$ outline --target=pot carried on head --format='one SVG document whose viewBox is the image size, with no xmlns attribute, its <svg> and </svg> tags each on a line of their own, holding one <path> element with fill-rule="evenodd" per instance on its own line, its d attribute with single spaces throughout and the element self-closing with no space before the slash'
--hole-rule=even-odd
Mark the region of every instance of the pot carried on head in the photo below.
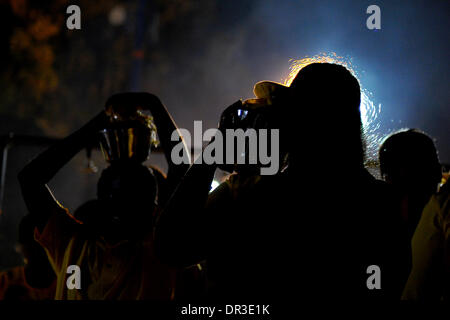
<svg viewBox="0 0 450 320">
<path fill-rule="evenodd" d="M 149 107 L 136 101 L 126 99 L 127 94 L 118 94 L 109 98 L 105 106 L 105 111 L 109 119 L 109 123 L 107 127 L 100 131 L 100 143 L 103 154 L 107 162 L 111 162 L 131 160 L 139 162 L 144 162 L 148 157 L 152 147 L 157 147 L 159 143 L 157 136 L 157 130 L 152 117 Z"/>
</svg>

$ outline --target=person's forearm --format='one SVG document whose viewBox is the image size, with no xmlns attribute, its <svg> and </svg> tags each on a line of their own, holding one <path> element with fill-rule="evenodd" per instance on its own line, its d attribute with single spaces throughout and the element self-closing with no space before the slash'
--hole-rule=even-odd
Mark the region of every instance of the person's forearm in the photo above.
<svg viewBox="0 0 450 320">
<path fill-rule="evenodd" d="M 38 156 L 32 161 L 19 173 L 18 177 L 23 197 L 29 212 L 34 218 L 38 229 L 42 232 L 47 223 L 49 218 L 56 212 L 62 209 L 61 205 L 55 200 L 47 184 L 56 173 L 76 154 L 83 148 L 84 148 L 99 126 L 100 122 L 104 120 L 104 113 L 101 113 L 82 128 L 56 144 L 49 148 Z"/>
<path fill-rule="evenodd" d="M 160 258 L 169 263 L 176 265 L 188 265 L 202 259 L 202 255 L 204 251 L 207 223 L 204 210 L 210 187 L 216 169 L 216 165 L 194 164 L 188 171 L 169 200 L 158 221 L 155 234 L 155 246 Z"/>
<path fill-rule="evenodd" d="M 181 180 L 175 191 L 170 199 L 168 204 L 164 210 L 165 212 L 167 211 L 169 215 L 174 214 L 179 214 L 180 210 L 194 213 L 203 208 L 208 196 L 211 187 L 211 183 L 214 177 L 216 166 L 214 165 L 198 164 L 194 164 L 189 169 L 186 174 Z M 188 204 L 183 202 L 188 201 Z M 182 213 L 185 217 L 186 214 Z"/>
<path fill-rule="evenodd" d="M 94 135 L 97 128 L 97 123 L 102 116 L 104 115 L 100 114 L 80 129 L 56 144 L 52 146 L 32 160 L 19 174 L 19 179 L 21 183 L 31 182 L 34 184 L 45 184 L 49 182 L 57 172 L 81 150 L 87 145 Z"/>
<path fill-rule="evenodd" d="M 183 143 L 185 154 L 190 158 L 190 153 L 174 121 L 163 104 L 158 101 L 153 104 L 152 112 L 158 132 L 162 148 L 168 163 L 168 181 L 171 189 L 175 188 L 179 181 L 186 173 L 189 168 L 189 163 L 183 163 L 176 165 L 172 162 L 171 155 L 172 150 L 179 142 Z M 172 136 L 173 132 L 177 135 L 177 139 L 172 140 Z"/>
</svg>

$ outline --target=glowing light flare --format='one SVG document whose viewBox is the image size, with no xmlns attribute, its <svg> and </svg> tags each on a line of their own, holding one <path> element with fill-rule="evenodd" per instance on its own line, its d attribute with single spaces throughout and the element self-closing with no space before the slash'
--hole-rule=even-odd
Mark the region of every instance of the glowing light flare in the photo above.
<svg viewBox="0 0 450 320">
<path fill-rule="evenodd" d="M 290 86 L 299 71 L 306 66 L 313 63 L 330 63 L 339 64 L 344 66 L 359 80 L 355 73 L 354 69 L 350 60 L 343 57 L 337 55 L 337 54 L 333 52 L 331 53 L 321 53 L 316 55 L 312 57 L 306 57 L 302 59 L 298 60 L 290 59 L 290 72 L 288 76 L 284 81 L 284 85 Z"/>
<path fill-rule="evenodd" d="M 372 100 L 372 93 L 363 87 L 359 78 L 355 67 L 352 65 L 351 58 L 347 58 L 340 56 L 333 52 L 329 53 L 321 53 L 311 57 L 307 57 L 298 60 L 290 59 L 290 73 L 283 83 L 288 86 L 290 85 L 300 70 L 306 66 L 313 63 L 331 63 L 343 65 L 345 67 L 353 74 L 360 84 L 361 92 L 361 102 L 360 107 L 361 119 L 363 126 L 365 142 L 366 142 L 366 156 L 368 162 L 376 161 L 377 157 L 378 147 L 382 139 L 382 136 L 379 132 L 380 127 L 379 116 L 381 112 L 381 104 L 375 106 Z"/>
<path fill-rule="evenodd" d="M 211 184 L 210 191 L 209 191 L 210 193 L 220 185 L 220 182 L 214 179 Z"/>
</svg>

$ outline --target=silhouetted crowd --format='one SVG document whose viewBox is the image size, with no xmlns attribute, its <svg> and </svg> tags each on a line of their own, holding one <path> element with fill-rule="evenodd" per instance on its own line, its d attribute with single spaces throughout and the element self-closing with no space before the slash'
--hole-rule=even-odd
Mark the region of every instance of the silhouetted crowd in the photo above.
<svg viewBox="0 0 450 320">
<path fill-rule="evenodd" d="M 230 302 L 234 301 L 315 300 L 447 300 L 450 292 L 450 187 L 443 172 L 433 140 L 419 129 L 405 129 L 387 136 L 379 148 L 380 180 L 375 179 L 365 168 L 365 145 L 360 112 L 361 92 L 358 80 L 344 66 L 326 63 L 313 63 L 301 69 L 290 86 L 266 81 L 257 83 L 254 88 L 255 98 L 247 103 L 240 101 L 225 109 L 219 122 L 219 133 L 231 129 L 279 129 L 279 171 L 273 175 L 261 175 L 259 169 L 266 164 L 222 164 L 197 161 L 192 164 L 174 163 L 171 156 L 174 146 L 183 139 L 168 111 L 156 96 L 148 93 L 123 93 L 112 96 L 106 103 L 106 108 L 80 129 L 40 154 L 21 171 L 18 178 L 29 213 L 20 224 L 19 239 L 25 265 L 0 273 L 0 300 L 133 300 Z M 109 165 L 102 173 L 97 186 L 97 198 L 90 200 L 71 213 L 54 198 L 48 184 L 58 171 L 83 149 L 100 140 Z M 143 165 L 152 146 L 155 131 L 168 164 L 167 174 L 156 168 Z M 218 168 L 230 172 L 226 180 L 212 191 L 211 184 Z M 183 152 L 190 155 L 189 147 L 185 146 Z"/>
</svg>

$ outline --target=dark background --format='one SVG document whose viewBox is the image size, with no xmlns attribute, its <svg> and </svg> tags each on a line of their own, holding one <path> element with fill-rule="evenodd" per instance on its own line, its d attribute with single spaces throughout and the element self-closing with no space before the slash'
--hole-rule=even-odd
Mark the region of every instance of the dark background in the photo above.
<svg viewBox="0 0 450 320">
<path fill-rule="evenodd" d="M 351 62 L 375 106 L 381 106 L 371 126 L 371 158 L 377 143 L 387 134 L 401 128 L 419 128 L 435 138 L 442 163 L 450 163 L 449 96 L 449 1 L 357 1 L 244 0 L 88 1 L 52 1 L 0 0 L 1 39 L 0 108 L 0 136 L 11 132 L 60 138 L 72 132 L 100 111 L 109 95 L 120 91 L 139 90 L 151 92 L 159 96 L 172 114 L 179 126 L 192 130 L 194 120 L 203 120 L 204 129 L 214 127 L 222 110 L 238 99 L 252 97 L 253 83 L 265 79 L 283 82 L 289 74 L 290 61 L 325 53 L 334 53 Z M 26 213 L 16 181 L 17 171 L 43 147 L 16 146 L 9 151 L 2 220 L 0 226 L 0 269 L 21 263 L 20 256 L 14 252 L 18 220 Z M 86 157 L 83 153 L 76 157 L 51 183 L 57 198 L 72 210 L 94 195 L 98 174 L 86 171 Z M 66 30 L 66 7 L 75 3 L 81 7 L 81 30 Z M 377 4 L 381 10 L 381 30 L 366 29 L 367 6 Z M 94 161 L 101 169 L 105 164 L 99 152 L 94 152 Z M 163 158 L 158 155 L 149 159 L 164 168 Z M 126 14 L 124 19 L 114 19 L 112 12 Z M 329 154 L 330 162 L 338 155 Z"/>
</svg>

